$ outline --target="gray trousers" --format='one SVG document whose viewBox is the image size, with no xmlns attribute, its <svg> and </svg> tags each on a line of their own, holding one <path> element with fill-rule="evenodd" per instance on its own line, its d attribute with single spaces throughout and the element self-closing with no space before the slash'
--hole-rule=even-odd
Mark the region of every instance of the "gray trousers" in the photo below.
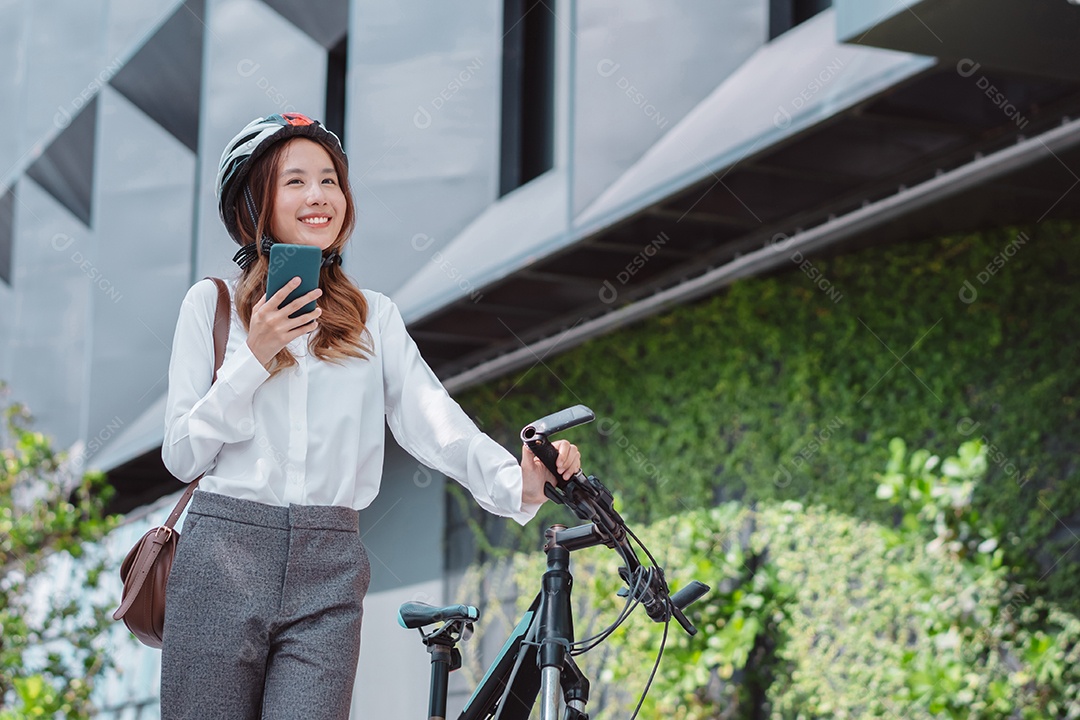
<svg viewBox="0 0 1080 720">
<path fill-rule="evenodd" d="M 360 538 L 357 511 L 345 507 L 293 505 L 278 507 L 197 490 L 193 497 L 168 582 L 161 677 L 161 720 L 300 720 L 348 720 L 359 651 L 363 601 L 370 579 L 370 562 Z"/>
</svg>

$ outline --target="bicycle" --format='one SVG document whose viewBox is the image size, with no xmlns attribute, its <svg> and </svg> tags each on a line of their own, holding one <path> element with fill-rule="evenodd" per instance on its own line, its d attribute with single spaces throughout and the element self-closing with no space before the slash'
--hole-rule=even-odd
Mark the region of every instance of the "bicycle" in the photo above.
<svg viewBox="0 0 1080 720">
<path fill-rule="evenodd" d="M 556 523 L 544 531 L 547 566 L 540 591 L 514 629 L 457 720 L 526 720 L 540 696 L 540 720 L 559 720 L 561 708 L 566 708 L 561 720 L 588 720 L 589 682 L 572 658 L 596 647 L 620 626 L 640 603 L 653 621 L 664 623 L 664 633 L 657 659 L 634 715 L 640 710 L 662 656 L 670 621 L 673 617 L 691 637 L 698 632 L 682 612 L 711 588 L 696 580 L 672 595 L 654 557 L 630 529 L 614 507 L 612 494 L 597 478 L 579 473 L 544 489 L 552 501 L 566 506 L 585 524 L 570 528 Z M 612 625 L 588 639 L 574 643 L 571 598 L 570 552 L 602 544 L 617 551 L 625 562 L 619 572 L 626 585 L 618 594 L 627 598 L 626 605 Z M 429 720 L 444 720 L 449 672 L 460 669 L 462 660 L 457 643 L 469 637 L 481 613 L 475 606 L 458 604 L 440 608 L 412 601 L 399 607 L 398 622 L 404 629 L 418 629 L 431 657 L 431 677 L 429 689 Z M 557 452 L 548 440 L 556 433 L 595 419 L 591 409 L 578 405 L 541 418 L 522 429 L 521 439 L 556 477 Z M 630 539 L 642 549 L 652 565 L 642 566 Z M 423 628 L 441 622 L 440 626 L 426 633 Z"/>
</svg>

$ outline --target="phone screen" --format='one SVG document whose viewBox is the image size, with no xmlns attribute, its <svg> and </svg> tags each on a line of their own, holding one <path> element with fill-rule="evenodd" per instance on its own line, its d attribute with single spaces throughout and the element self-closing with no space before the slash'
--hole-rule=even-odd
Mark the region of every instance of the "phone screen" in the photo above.
<svg viewBox="0 0 1080 720">
<path fill-rule="evenodd" d="M 321 249 L 314 246 L 283 243 L 274 243 L 270 250 L 266 297 L 269 299 L 293 278 L 298 276 L 302 279 L 300 285 L 289 293 L 282 306 L 304 295 L 318 287 L 322 257 Z M 316 302 L 312 301 L 289 316 L 295 318 L 315 310 Z"/>
</svg>

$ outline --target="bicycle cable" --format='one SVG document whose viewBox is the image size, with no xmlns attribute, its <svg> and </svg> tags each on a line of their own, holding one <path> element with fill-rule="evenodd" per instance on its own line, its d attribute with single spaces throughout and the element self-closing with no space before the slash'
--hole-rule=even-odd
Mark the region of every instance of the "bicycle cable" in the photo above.
<svg viewBox="0 0 1080 720">
<path fill-rule="evenodd" d="M 571 654 L 577 656 L 592 650 L 613 634 L 629 617 L 641 602 L 637 588 L 641 581 L 641 572 L 635 575 L 635 583 L 628 593 L 623 609 L 613 623 L 603 630 L 590 637 L 571 643 Z M 649 578 L 645 584 L 646 588 L 651 580 L 653 568 L 642 568 Z"/>
<path fill-rule="evenodd" d="M 590 637 L 570 644 L 571 654 L 577 656 L 592 650 L 613 634 L 626 620 L 637 606 L 642 603 L 642 598 L 649 592 L 659 566 L 655 558 L 638 536 L 623 523 L 622 528 L 642 550 L 652 565 L 646 567 L 639 562 L 631 563 L 627 555 L 634 552 L 633 546 L 628 542 L 624 545 L 618 542 L 615 546 L 628 569 L 634 564 L 638 566 L 632 577 L 633 584 L 628 583 L 628 599 L 622 611 L 613 623 L 603 630 Z M 659 600 L 665 604 L 665 614 L 670 622 L 670 596 Z"/>
<path fill-rule="evenodd" d="M 664 624 L 664 630 L 660 646 L 654 666 L 634 712 L 629 720 L 636 720 L 645 699 L 657 672 L 666 644 L 670 622 L 670 617 Z"/>
</svg>

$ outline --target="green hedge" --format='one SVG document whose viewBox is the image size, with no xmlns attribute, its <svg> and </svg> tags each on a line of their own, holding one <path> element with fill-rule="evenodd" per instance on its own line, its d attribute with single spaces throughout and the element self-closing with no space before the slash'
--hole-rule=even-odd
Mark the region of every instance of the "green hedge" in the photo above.
<svg viewBox="0 0 1080 720">
<path fill-rule="evenodd" d="M 586 467 L 617 491 L 625 517 L 639 523 L 728 501 L 798 501 L 874 522 L 896 522 L 891 510 L 873 499 L 874 487 L 864 481 L 888 462 L 888 438 L 900 436 L 916 447 L 953 448 L 978 437 L 988 446 L 989 473 L 974 504 L 997 527 L 1007 527 L 1016 537 L 1007 557 L 1027 578 L 1045 576 L 1038 590 L 1077 608 L 1074 537 L 1063 523 L 1079 524 L 1077 360 L 1080 295 L 1073 287 L 1080 270 L 1080 232 L 1069 224 L 1046 224 L 897 245 L 797 263 L 769 277 L 744 280 L 703 301 L 679 307 L 462 394 L 458 399 L 488 432 L 512 448 L 521 425 L 554 410 L 581 402 L 597 412 L 598 422 L 564 434 L 582 447 Z M 536 547 L 535 534 L 545 520 L 567 519 L 559 507 L 545 507 L 543 519 L 515 538 L 502 522 L 479 521 L 502 547 Z"/>
<path fill-rule="evenodd" d="M 1080 619 L 1052 603 L 1031 597 L 1025 586 L 1010 580 L 999 545 L 1011 535 L 996 536 L 969 503 L 987 469 L 987 448 L 978 440 L 965 442 L 956 455 L 943 460 L 922 449 L 909 454 L 902 440 L 893 440 L 885 473 L 862 481 L 904 516 L 898 528 L 864 521 L 818 506 L 765 500 L 755 508 L 736 502 L 675 515 L 640 530 L 644 541 L 661 560 L 674 590 L 698 578 L 713 588 L 687 612 L 701 632 L 691 639 L 672 625 L 660 672 L 643 707 L 643 717 L 702 720 L 707 718 L 797 720 L 816 718 L 995 719 L 1080 718 Z M 624 627 L 578 661 L 594 683 L 591 711 L 599 716 L 628 716 L 647 682 L 663 633 L 640 611 Z M 496 634 L 513 625 L 509 606 L 519 614 L 528 605 L 545 569 L 543 555 L 522 553 L 495 565 L 473 567 L 454 593 L 457 598 L 483 606 L 482 634 Z M 575 552 L 573 597 L 577 641 L 594 635 L 620 613 L 618 559 L 606 548 Z M 465 672 L 472 684 L 480 678 L 483 665 L 470 647 Z"/>
<path fill-rule="evenodd" d="M 1053 605 L 1035 602 L 993 570 L 975 568 L 951 556 L 929 551 L 924 544 L 899 538 L 888 529 L 817 506 L 768 501 L 755 510 L 734 502 L 665 519 L 640 534 L 654 553 L 677 547 L 667 562 L 673 588 L 699 577 L 714 587 L 689 613 L 701 632 L 690 639 L 672 622 L 660 669 L 640 717 L 703 720 L 707 718 L 797 720 L 848 718 L 923 719 L 1080 718 L 1080 620 Z M 471 688 L 483 675 L 478 649 L 499 647 L 502 634 L 531 601 L 544 569 L 543 555 L 519 553 L 504 565 L 475 567 L 455 591 L 455 598 L 480 605 L 483 615 L 475 638 L 463 647 L 465 681 Z M 594 717 L 630 717 L 655 661 L 662 630 L 639 609 L 604 645 L 577 660 L 594 684 L 590 710 Z M 601 630 L 616 617 L 624 602 L 613 594 L 619 584 L 612 552 L 592 548 L 574 555 L 574 612 L 578 640 Z M 764 557 L 752 574 L 745 570 L 749 559 Z M 516 608 L 504 607 L 505 598 L 517 596 Z"/>
</svg>

